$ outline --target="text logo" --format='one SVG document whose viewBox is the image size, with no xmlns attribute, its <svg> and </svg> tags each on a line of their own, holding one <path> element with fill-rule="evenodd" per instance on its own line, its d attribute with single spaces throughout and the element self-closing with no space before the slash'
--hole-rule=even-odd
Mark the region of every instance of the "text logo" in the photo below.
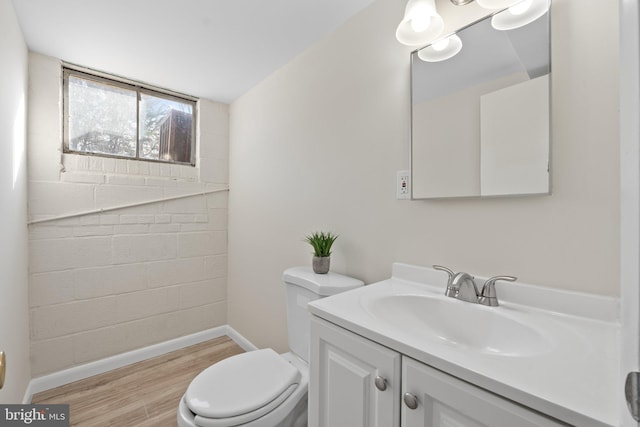
<svg viewBox="0 0 640 427">
<path fill-rule="evenodd" d="M 0 405 L 0 427 L 30 426 L 45 427 L 69 427 L 69 405 L 64 404 L 46 405 L 26 404 L 28 405 L 11 404 L 13 405 Z"/>
</svg>

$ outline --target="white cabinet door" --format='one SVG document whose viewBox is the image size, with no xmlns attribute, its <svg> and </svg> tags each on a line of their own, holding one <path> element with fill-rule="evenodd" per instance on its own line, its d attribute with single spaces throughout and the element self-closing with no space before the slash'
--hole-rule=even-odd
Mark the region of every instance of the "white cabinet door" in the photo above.
<svg viewBox="0 0 640 427">
<path fill-rule="evenodd" d="M 423 364 L 407 357 L 403 357 L 402 364 L 403 399 L 401 419 L 402 417 L 402 427 L 523 427 L 567 426 L 484 390 Z M 413 405 L 412 397 L 416 398 L 416 408 L 412 409 L 406 404 Z"/>
<path fill-rule="evenodd" d="M 400 423 L 400 354 L 387 348 L 316 317 L 312 315 L 311 324 L 310 383 L 309 390 L 309 427 L 398 427 Z"/>
</svg>

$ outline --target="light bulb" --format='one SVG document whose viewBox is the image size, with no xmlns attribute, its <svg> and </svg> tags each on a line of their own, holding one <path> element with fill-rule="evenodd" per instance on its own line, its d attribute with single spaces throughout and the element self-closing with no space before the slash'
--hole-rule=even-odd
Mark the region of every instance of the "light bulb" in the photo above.
<svg viewBox="0 0 640 427">
<path fill-rule="evenodd" d="M 450 42 L 450 38 L 448 37 L 443 39 L 442 39 L 435 42 L 431 45 L 434 51 L 440 52 L 444 50 L 448 47 Z"/>
<path fill-rule="evenodd" d="M 423 32 L 429 27 L 431 14 L 429 8 L 424 4 L 417 4 L 414 8 L 411 13 L 411 27 L 413 31 L 418 32 Z"/>
<path fill-rule="evenodd" d="M 510 13 L 517 16 L 517 15 L 521 15 L 529 10 L 532 4 L 533 0 L 524 0 L 512 6 L 508 9 Z"/>
<path fill-rule="evenodd" d="M 396 32 L 396 37 L 400 43 L 410 46 L 423 46 L 429 44 L 441 34 L 444 27 L 444 23 L 441 16 L 437 13 L 435 5 L 435 0 L 408 0 L 405 9 L 404 17 L 397 27 Z"/>
<path fill-rule="evenodd" d="M 423 32 L 428 28 L 430 21 L 430 17 L 428 16 L 418 16 L 411 19 L 411 27 L 413 31 L 418 32 Z"/>
</svg>

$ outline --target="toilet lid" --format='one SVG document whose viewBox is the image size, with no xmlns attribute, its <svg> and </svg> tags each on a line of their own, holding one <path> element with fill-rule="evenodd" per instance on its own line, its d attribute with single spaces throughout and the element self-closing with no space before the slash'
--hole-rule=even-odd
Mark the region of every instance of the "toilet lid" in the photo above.
<svg viewBox="0 0 640 427">
<path fill-rule="evenodd" d="M 197 415 L 206 418 L 224 418 L 235 417 L 259 410 L 271 403 L 286 398 L 283 394 L 291 394 L 300 380 L 301 375 L 298 369 L 284 359 L 271 349 L 264 349 L 245 353 L 225 359 L 209 367 L 199 374 L 190 384 L 185 395 L 185 400 L 189 409 Z"/>
</svg>

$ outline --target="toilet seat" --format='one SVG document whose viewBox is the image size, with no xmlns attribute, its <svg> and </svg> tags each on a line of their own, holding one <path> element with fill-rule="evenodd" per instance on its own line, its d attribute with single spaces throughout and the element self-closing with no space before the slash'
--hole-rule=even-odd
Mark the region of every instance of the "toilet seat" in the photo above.
<svg viewBox="0 0 640 427">
<path fill-rule="evenodd" d="M 185 404 L 195 415 L 196 426 L 227 427 L 245 424 L 265 415 L 276 408 L 292 394 L 300 382 L 301 374 L 299 370 L 271 349 L 263 349 L 234 356 L 219 362 L 201 372 L 190 384 L 184 397 Z"/>
</svg>

